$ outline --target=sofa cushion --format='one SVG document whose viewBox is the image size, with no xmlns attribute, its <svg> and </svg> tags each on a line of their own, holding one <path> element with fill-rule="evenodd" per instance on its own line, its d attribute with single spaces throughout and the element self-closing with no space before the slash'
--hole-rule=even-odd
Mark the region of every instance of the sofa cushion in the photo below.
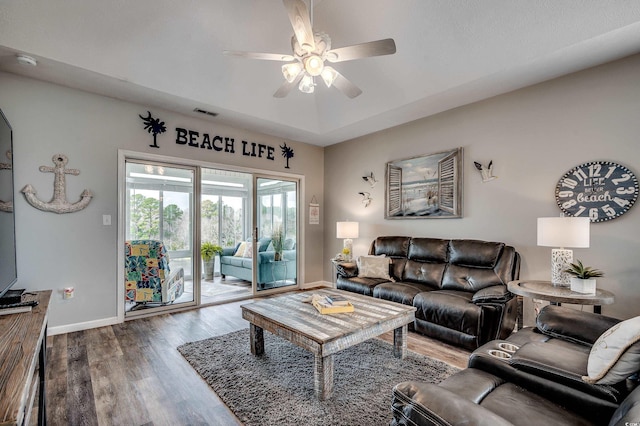
<svg viewBox="0 0 640 426">
<path fill-rule="evenodd" d="M 457 331 L 467 335 L 476 336 L 480 336 L 480 326 L 482 319 L 482 308 L 476 305 L 471 302 L 472 293 L 455 291 L 437 290 L 438 291 L 424 292 L 420 293 L 415 296 L 413 304 L 417 309 L 415 316 L 428 322 L 438 324 L 449 329 Z"/>
<path fill-rule="evenodd" d="M 451 264 L 476 268 L 493 268 L 496 264 L 505 244 L 503 243 L 488 242 L 475 240 L 451 240 L 449 246 L 449 260 Z"/>
<path fill-rule="evenodd" d="M 348 278 L 348 279 L 338 275 L 336 285 L 338 289 L 349 291 L 360 294 L 369 296 L 373 296 L 373 290 L 378 284 L 389 282 L 388 280 L 377 278 L 356 277 Z"/>
<path fill-rule="evenodd" d="M 258 252 L 262 252 L 267 251 L 267 250 L 270 245 L 272 241 L 272 239 L 268 237 L 263 237 L 258 240 Z"/>
<path fill-rule="evenodd" d="M 452 264 L 449 264 L 443 276 L 441 287 L 442 289 L 455 290 L 474 292 L 484 288 L 496 285 L 506 285 L 492 269 L 477 268 Z"/>
<path fill-rule="evenodd" d="M 378 285 L 373 288 L 373 297 L 413 306 L 414 297 L 421 292 L 434 290 L 423 284 L 404 282 L 397 282 L 393 283 L 383 283 Z"/>
<path fill-rule="evenodd" d="M 290 238 L 284 240 L 283 249 L 286 250 L 293 250 L 295 247 L 295 240 L 294 240 Z"/>
<path fill-rule="evenodd" d="M 389 274 L 389 269 L 390 259 L 384 256 L 359 256 L 357 260 L 358 270 L 358 277 L 381 278 L 390 281 L 394 281 Z"/>
<path fill-rule="evenodd" d="M 376 238 L 373 243 L 369 254 L 378 255 L 385 255 L 391 257 L 400 257 L 407 258 L 409 244 L 411 237 L 397 237 L 393 236 L 387 237 L 385 236 Z"/>
<path fill-rule="evenodd" d="M 420 262 L 441 263 L 446 263 L 448 259 L 448 249 L 449 243 L 447 240 L 428 238 L 412 238 L 409 246 L 408 259 Z"/>
<path fill-rule="evenodd" d="M 238 257 L 243 257 L 246 248 L 247 242 L 241 242 L 237 247 L 237 248 L 233 256 Z"/>
<path fill-rule="evenodd" d="M 253 254 L 253 243 L 249 242 L 248 241 L 245 245 L 245 249 L 243 254 L 242 257 L 247 258 L 251 258 Z"/>
<path fill-rule="evenodd" d="M 402 281 L 419 282 L 427 285 L 434 289 L 438 289 L 440 287 L 445 270 L 447 264 L 441 263 L 429 263 L 411 260 L 407 260 L 402 273 Z"/>
<path fill-rule="evenodd" d="M 594 344 L 588 357 L 587 376 L 582 377 L 586 382 L 600 384 L 614 384 L 622 381 L 640 370 L 640 316 L 618 323 L 602 334 Z"/>
</svg>

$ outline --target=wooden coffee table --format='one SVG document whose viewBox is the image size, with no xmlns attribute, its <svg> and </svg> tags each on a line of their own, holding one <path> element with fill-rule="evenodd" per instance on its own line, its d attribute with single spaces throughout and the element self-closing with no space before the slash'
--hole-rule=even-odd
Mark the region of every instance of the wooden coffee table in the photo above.
<svg viewBox="0 0 640 426">
<path fill-rule="evenodd" d="M 407 325 L 415 320 L 415 307 L 335 289 L 321 289 L 313 291 L 294 293 L 262 300 L 241 306 L 243 318 L 250 322 L 250 347 L 253 355 L 258 356 L 264 353 L 263 329 L 285 339 L 314 354 L 314 389 L 318 399 L 323 400 L 331 396 L 333 388 L 333 354 L 386 332 L 394 329 L 394 340 L 393 355 L 399 358 L 404 358 L 406 350 Z M 355 312 L 347 313 L 322 315 L 309 303 L 303 303 L 312 294 L 319 294 L 323 295 L 340 294 L 349 299 L 355 308 Z"/>
</svg>

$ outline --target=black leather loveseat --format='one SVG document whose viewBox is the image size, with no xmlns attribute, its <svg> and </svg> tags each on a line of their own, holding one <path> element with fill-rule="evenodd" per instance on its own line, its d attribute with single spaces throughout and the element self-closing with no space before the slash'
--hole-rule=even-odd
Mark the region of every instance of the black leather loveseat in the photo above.
<svg viewBox="0 0 640 426">
<path fill-rule="evenodd" d="M 514 248 L 503 243 L 464 239 L 449 240 L 430 238 L 416 238 L 400 236 L 382 236 L 375 239 L 371 245 L 369 254 L 389 258 L 388 273 L 377 274 L 365 273 L 354 263 L 337 265 L 337 288 L 410 305 L 417 307 L 414 331 L 472 350 L 493 339 L 506 338 L 514 329 L 517 312 L 516 298 L 507 290 L 507 282 L 519 278 L 520 258 Z"/>
<path fill-rule="evenodd" d="M 472 353 L 467 369 L 453 375 L 438 385 L 417 381 L 400 383 L 394 388 L 392 405 L 393 415 L 392 426 L 409 425 L 604 425 L 626 426 L 640 423 L 640 388 L 637 383 L 640 369 L 640 317 L 622 322 L 613 318 L 556 306 L 547 306 L 539 314 L 536 328 L 526 328 L 511 335 L 508 339 L 489 342 Z"/>
</svg>

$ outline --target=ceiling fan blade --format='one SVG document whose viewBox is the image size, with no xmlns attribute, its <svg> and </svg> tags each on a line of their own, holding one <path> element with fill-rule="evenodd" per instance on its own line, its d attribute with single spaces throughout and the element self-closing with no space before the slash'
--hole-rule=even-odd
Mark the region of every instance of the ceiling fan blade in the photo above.
<svg viewBox="0 0 640 426">
<path fill-rule="evenodd" d="M 273 95 L 274 97 L 278 98 L 282 98 L 286 97 L 293 88 L 297 86 L 303 77 L 304 73 L 301 71 L 296 77 L 293 81 L 289 82 L 286 80 L 278 89 Z"/>
<path fill-rule="evenodd" d="M 226 56 L 236 56 L 245 58 L 250 59 L 269 60 L 276 61 L 292 61 L 295 59 L 292 55 L 284 54 L 264 53 L 252 52 L 236 51 L 232 51 L 224 50 L 223 53 Z"/>
<path fill-rule="evenodd" d="M 310 20 L 310 16 L 305 3 L 301 0 L 283 0 L 283 4 L 287 10 L 296 38 L 301 48 L 309 52 L 315 50 L 315 44 L 312 26 Z"/>
<path fill-rule="evenodd" d="M 396 46 L 393 39 L 384 39 L 335 49 L 333 49 L 327 52 L 327 60 L 333 63 L 369 57 L 387 55 L 396 53 Z"/>
<path fill-rule="evenodd" d="M 338 72 L 336 72 L 336 77 L 332 84 L 334 86 L 348 97 L 352 99 L 358 96 L 362 93 L 362 90 Z"/>
</svg>

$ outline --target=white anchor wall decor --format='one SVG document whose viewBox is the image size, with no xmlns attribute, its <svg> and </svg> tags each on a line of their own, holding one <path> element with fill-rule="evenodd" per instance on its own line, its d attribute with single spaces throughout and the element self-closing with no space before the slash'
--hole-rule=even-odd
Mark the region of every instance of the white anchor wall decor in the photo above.
<svg viewBox="0 0 640 426">
<path fill-rule="evenodd" d="M 11 170 L 12 168 L 12 153 L 9 149 L 6 153 L 6 157 L 10 160 L 8 163 L 0 163 L 0 170 Z M 0 211 L 7 212 L 12 212 L 13 210 L 13 202 L 11 201 L 4 201 L 0 200 Z"/>
<path fill-rule="evenodd" d="M 54 194 L 51 202 L 43 202 L 36 197 L 36 190 L 29 184 L 25 186 L 22 190 L 28 203 L 34 207 L 41 210 L 60 214 L 63 213 L 70 213 L 82 210 L 89 204 L 93 196 L 91 192 L 85 189 L 81 194 L 80 200 L 75 203 L 69 203 L 66 198 L 66 179 L 65 175 L 68 174 L 76 176 L 80 174 L 80 171 L 76 169 L 65 169 L 68 159 L 64 154 L 56 154 L 51 158 L 56 167 L 40 166 L 39 170 L 44 173 L 54 173 Z"/>
</svg>

